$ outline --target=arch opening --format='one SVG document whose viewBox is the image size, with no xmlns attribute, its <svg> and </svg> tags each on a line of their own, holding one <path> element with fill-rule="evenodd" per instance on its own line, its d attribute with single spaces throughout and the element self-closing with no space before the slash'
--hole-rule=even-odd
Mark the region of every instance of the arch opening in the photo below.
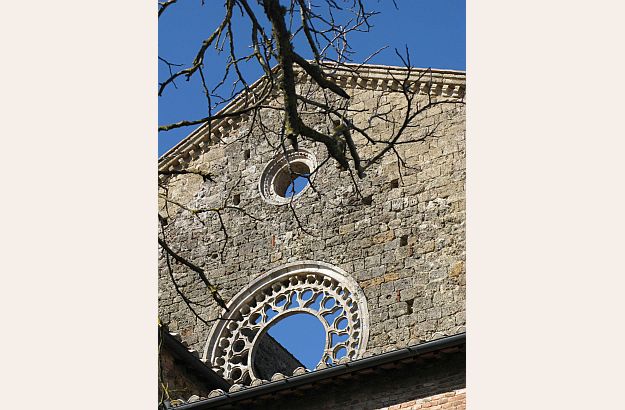
<svg viewBox="0 0 625 410">
<path fill-rule="evenodd" d="M 290 376 L 297 367 L 302 367 L 313 370 L 322 359 L 326 343 L 326 330 L 318 318 L 311 314 L 304 312 L 297 313 L 281 318 L 259 336 L 253 358 L 252 368 L 256 377 L 268 380 L 277 372 Z"/>
<path fill-rule="evenodd" d="M 220 321 L 215 324 L 206 343 L 204 357 L 216 368 L 216 372 L 232 383 L 248 384 L 257 379 L 269 380 L 277 372 L 290 376 L 298 366 L 313 370 L 320 362 L 332 366 L 344 358 L 356 359 L 365 351 L 368 337 L 368 312 L 364 293 L 355 281 L 338 268 L 322 262 L 310 261 L 290 263 L 274 269 L 256 279 L 232 298 L 228 304 L 228 311 L 223 312 L 223 318 L 236 321 Z M 262 345 L 283 353 L 278 355 L 262 354 Z M 263 357 L 274 363 L 262 364 Z"/>
</svg>

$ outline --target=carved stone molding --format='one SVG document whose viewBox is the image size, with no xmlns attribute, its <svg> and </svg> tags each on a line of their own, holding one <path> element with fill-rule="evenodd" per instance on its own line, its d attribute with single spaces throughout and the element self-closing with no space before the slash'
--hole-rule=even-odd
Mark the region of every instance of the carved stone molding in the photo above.
<svg viewBox="0 0 625 410">
<path fill-rule="evenodd" d="M 264 169 L 259 180 L 259 190 L 262 198 L 267 202 L 271 204 L 278 205 L 286 204 L 302 195 L 309 186 L 308 184 L 299 192 L 290 197 L 285 196 L 284 193 L 288 188 L 292 181 L 291 172 L 301 175 L 310 174 L 317 168 L 317 162 L 315 156 L 310 152 L 300 148 L 298 151 L 288 150 L 286 154 L 280 153 L 269 162 Z"/>
<path fill-rule="evenodd" d="M 287 264 L 272 270 L 256 279 L 247 287 L 234 296 L 228 304 L 228 312 L 224 312 L 222 316 L 225 320 L 218 321 L 211 330 L 204 351 L 203 359 L 213 367 L 217 373 L 230 382 L 248 385 L 258 378 L 253 369 L 254 357 L 259 340 L 273 325 L 285 317 L 298 313 L 306 313 L 316 316 L 324 326 L 326 337 L 323 355 L 318 365 L 331 366 L 342 360 L 352 360 L 358 358 L 365 352 L 369 331 L 369 317 L 365 295 L 355 281 L 338 268 L 326 263 L 313 261 L 302 261 Z"/>
<path fill-rule="evenodd" d="M 228 117 L 213 121 L 211 128 L 206 124 L 201 125 L 159 159 L 159 171 L 168 171 L 179 169 L 202 153 L 207 151 L 212 143 L 226 138 L 230 131 L 243 119 L 244 116 Z M 401 87 L 398 80 L 403 78 L 407 71 L 406 67 L 399 67 L 364 64 L 348 64 L 341 67 L 325 67 L 328 76 L 335 82 L 344 87 L 353 87 L 374 90 L 378 89 L 398 91 Z M 410 90 L 425 94 L 461 99 L 465 97 L 466 77 L 464 71 L 412 68 L 409 81 L 413 82 Z M 240 95 L 219 111 L 219 115 L 238 111 L 245 105 L 244 93 Z M 295 67 L 298 82 L 303 83 L 310 79 L 302 70 Z M 264 85 L 264 76 L 251 85 L 251 89 L 256 90 Z M 275 74 L 280 75 L 277 66 L 273 69 Z M 273 95 L 277 95 L 276 89 Z"/>
</svg>

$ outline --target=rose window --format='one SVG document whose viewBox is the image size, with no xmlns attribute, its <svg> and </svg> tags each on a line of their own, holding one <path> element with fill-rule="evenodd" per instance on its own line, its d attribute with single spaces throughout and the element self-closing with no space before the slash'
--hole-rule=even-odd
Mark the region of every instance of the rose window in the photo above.
<svg viewBox="0 0 625 410">
<path fill-rule="evenodd" d="M 281 345 L 271 346 L 275 341 L 267 334 L 271 328 L 281 322 L 285 322 L 294 315 L 311 315 L 317 318 L 325 334 L 325 341 L 319 362 L 331 367 L 342 359 L 354 360 L 364 352 L 368 336 L 368 314 L 364 294 L 355 281 L 333 266 L 318 262 L 297 262 L 275 269 L 260 277 L 233 298 L 228 305 L 229 311 L 223 313 L 222 318 L 227 319 L 218 321 L 211 331 L 203 356 L 223 378 L 233 383 L 248 384 L 257 379 L 267 379 L 275 372 L 287 373 L 292 370 L 283 358 L 293 358 L 287 353 L 282 353 Z M 270 371 L 262 367 L 266 362 L 277 363 Z M 264 357 L 270 354 L 283 355 L 279 357 Z"/>
</svg>

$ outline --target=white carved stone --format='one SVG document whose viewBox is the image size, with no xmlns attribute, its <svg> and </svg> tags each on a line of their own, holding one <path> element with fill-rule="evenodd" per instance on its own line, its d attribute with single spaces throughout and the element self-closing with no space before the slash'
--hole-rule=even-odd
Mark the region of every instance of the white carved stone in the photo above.
<svg viewBox="0 0 625 410">
<path fill-rule="evenodd" d="M 300 197 L 308 188 L 309 184 L 299 192 L 291 197 L 284 197 L 280 191 L 284 191 L 291 182 L 291 171 L 298 174 L 312 173 L 318 165 L 314 154 L 304 149 L 294 150 L 291 149 L 286 151 L 286 155 L 281 153 L 272 159 L 267 165 L 263 171 L 259 180 L 259 188 L 261 196 L 265 201 L 271 204 L 278 205 L 285 204 Z"/>
<path fill-rule="evenodd" d="M 228 304 L 228 312 L 224 309 L 221 320 L 217 321 L 210 332 L 205 348 L 203 358 L 211 363 L 218 373 L 230 382 L 248 385 L 258 378 L 254 373 L 252 365 L 258 342 L 271 326 L 283 318 L 298 313 L 306 313 L 316 316 L 324 326 L 326 337 L 323 355 L 319 363 L 327 366 L 336 365 L 341 357 L 353 360 L 360 357 L 365 352 L 369 331 L 369 316 L 364 293 L 353 279 L 340 269 L 327 263 L 312 261 L 301 261 L 287 264 L 272 270 L 259 277 L 232 298 Z M 329 321 L 324 316 L 335 313 L 341 311 L 333 320 Z M 347 337 L 344 341 L 334 341 L 332 335 Z M 340 357 L 336 355 L 343 347 L 346 353 Z M 272 316 L 267 314 L 271 310 L 275 312 Z"/>
</svg>

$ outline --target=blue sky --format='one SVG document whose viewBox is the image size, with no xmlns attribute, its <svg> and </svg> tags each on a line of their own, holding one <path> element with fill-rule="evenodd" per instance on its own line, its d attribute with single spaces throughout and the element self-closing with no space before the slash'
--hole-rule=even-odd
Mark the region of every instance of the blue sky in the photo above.
<svg viewBox="0 0 625 410">
<path fill-rule="evenodd" d="M 325 347 L 325 331 L 323 326 L 319 320 L 314 316 L 304 313 L 299 313 L 281 319 L 269 329 L 268 333 L 302 363 L 309 369 L 314 369 L 323 355 L 323 351 Z"/>
<path fill-rule="evenodd" d="M 465 51 L 465 0 L 396 0 L 400 10 L 395 9 L 391 0 L 369 1 L 365 4 L 381 13 L 372 19 L 374 27 L 370 33 L 355 33 L 349 40 L 357 53 L 354 60 L 361 61 L 376 50 L 386 45 L 390 46 L 369 62 L 376 64 L 402 65 L 394 52 L 394 47 L 402 50 L 406 45 L 410 51 L 412 64 L 417 67 L 465 70 L 466 66 Z M 159 20 L 159 56 L 173 63 L 188 65 L 192 61 L 199 46 L 222 19 L 224 9 L 221 1 L 206 1 L 204 7 L 199 0 L 177 2 L 166 11 Z M 170 86 L 158 100 L 159 125 L 190 119 L 200 118 L 206 115 L 206 101 L 198 78 L 187 82 L 182 79 L 176 82 L 177 89 Z M 192 131 L 196 127 L 187 127 L 158 133 L 158 155 L 160 156 Z M 207 82 L 215 84 L 222 74 L 222 69 L 225 58 L 212 53 L 206 63 Z M 240 43 L 240 50 L 245 50 L 248 31 L 244 22 L 237 15 L 233 19 L 233 31 L 245 36 Z M 159 61 L 159 82 L 168 77 L 167 65 Z M 253 81 L 261 76 L 260 70 L 251 68 L 244 73 Z M 306 53 L 295 43 L 296 50 L 301 51 L 305 57 L 311 57 Z"/>
<path fill-rule="evenodd" d="M 350 38 L 351 45 L 358 53 L 353 57 L 358 63 L 382 46 L 389 45 L 387 49 L 369 62 L 375 64 L 402 65 L 394 51 L 394 47 L 403 50 L 406 45 L 410 52 L 413 66 L 445 69 L 466 70 L 465 48 L 466 12 L 464 0 L 396 0 L 400 10 L 395 9 L 390 0 L 371 1 L 366 2 L 369 7 L 382 13 L 372 18 L 374 26 L 370 33 L 357 33 Z M 173 63 L 188 65 L 193 59 L 201 41 L 206 38 L 223 17 L 222 1 L 207 1 L 204 7 L 197 0 L 179 2 L 166 11 L 159 20 L 159 56 Z M 314 323 L 317 319 L 308 315 L 294 315 L 271 329 L 270 334 L 288 349 L 302 362 L 311 367 L 320 359 L 324 336 L 319 330 L 320 324 Z M 188 82 L 181 80 L 176 82 L 178 88 L 169 87 L 159 99 L 159 126 L 185 119 L 200 118 L 206 116 L 206 101 L 198 78 Z M 158 133 L 158 155 L 160 156 L 192 131 L 196 127 L 187 127 Z M 219 82 L 225 58 L 214 54 L 206 62 L 207 83 Z M 233 21 L 233 31 L 248 34 L 247 28 L 236 16 Z M 159 82 L 168 77 L 167 66 L 159 61 Z M 260 69 L 244 71 L 252 82 L 261 76 Z M 295 42 L 296 51 L 302 51 Z M 308 54 L 301 52 L 305 57 L 310 58 Z M 248 46 L 242 41 L 241 46 Z"/>
</svg>

